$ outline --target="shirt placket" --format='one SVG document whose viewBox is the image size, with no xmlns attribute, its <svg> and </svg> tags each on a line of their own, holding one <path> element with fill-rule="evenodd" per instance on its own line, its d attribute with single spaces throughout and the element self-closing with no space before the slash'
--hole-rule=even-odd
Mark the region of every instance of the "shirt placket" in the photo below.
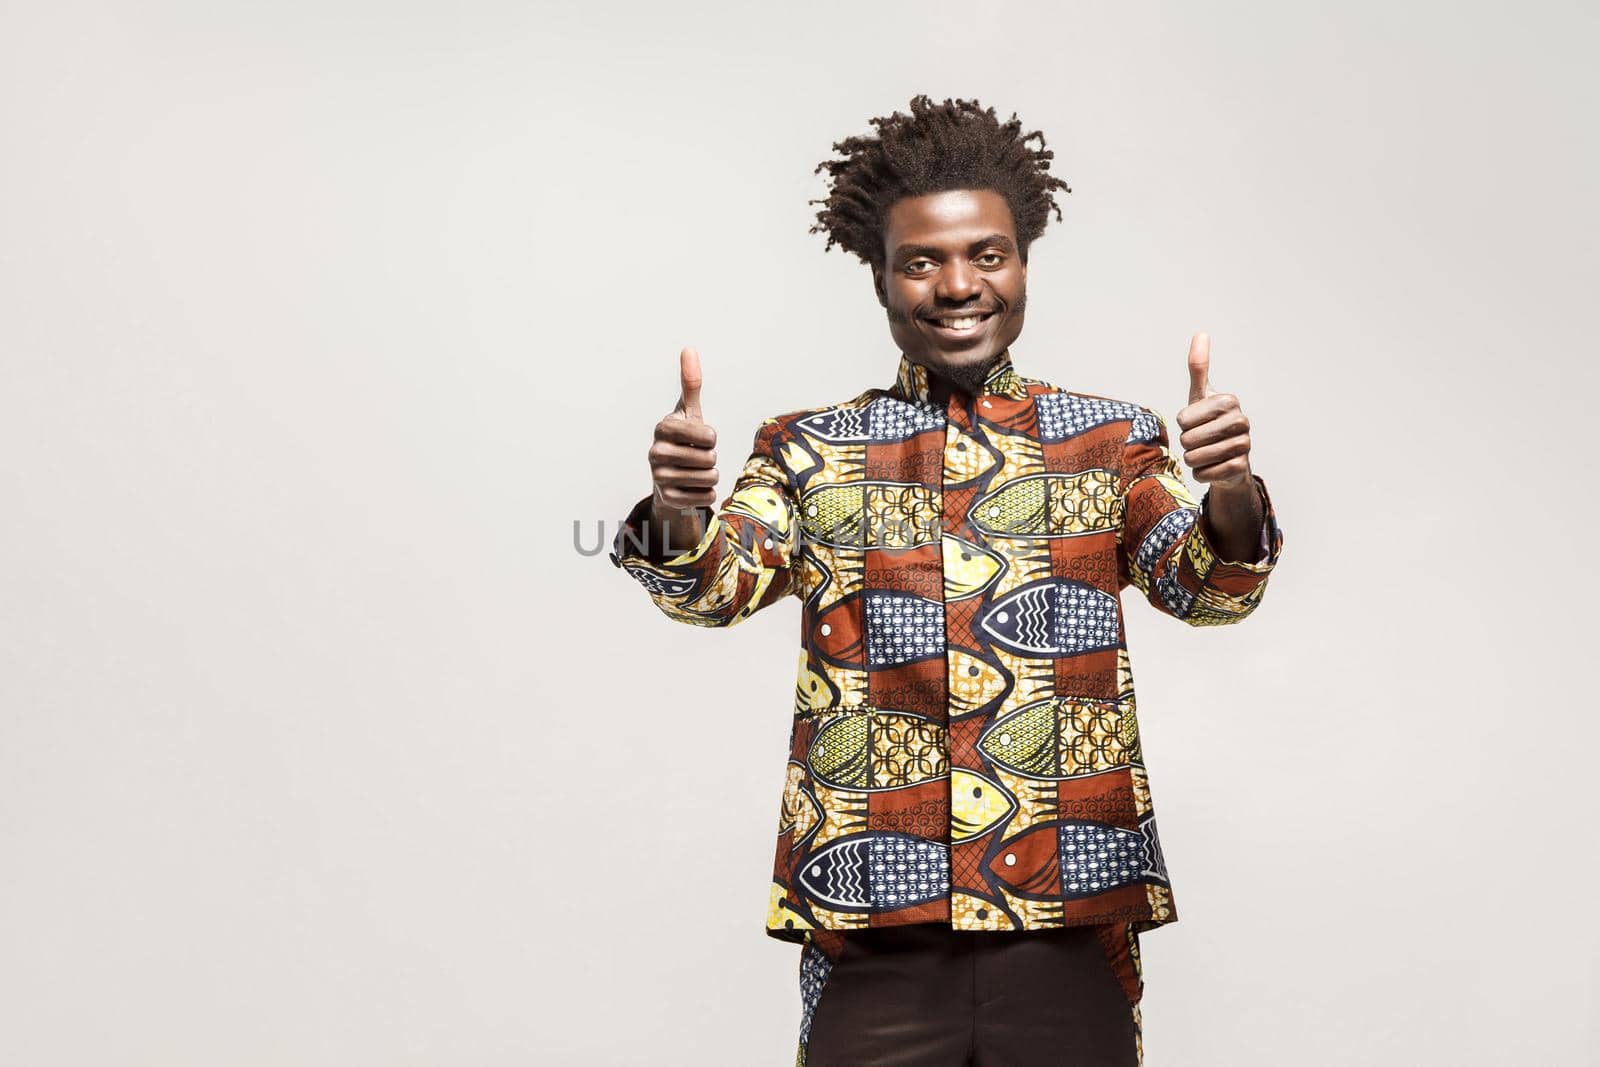
<svg viewBox="0 0 1600 1067">
<path fill-rule="evenodd" d="M 978 491 L 975 486 L 961 486 L 971 450 L 977 447 L 977 416 L 987 402 L 985 397 L 953 393 L 945 400 L 946 432 L 940 477 L 941 525 L 943 534 L 971 541 L 973 533 L 965 518 Z M 951 672 L 960 669 L 956 650 L 982 651 L 972 634 L 972 613 L 978 598 L 953 602 L 945 601 L 946 696 L 959 685 Z M 982 774 L 983 766 L 977 746 L 984 716 L 972 716 L 947 722 L 948 756 L 952 789 L 959 770 Z M 956 844 L 948 834 L 951 845 L 951 893 L 985 895 L 984 880 L 981 875 L 986 838 Z M 966 916 L 952 905 L 951 922 L 956 927 L 983 925 L 986 915 Z M 956 797 L 949 797 L 952 813 Z"/>
</svg>

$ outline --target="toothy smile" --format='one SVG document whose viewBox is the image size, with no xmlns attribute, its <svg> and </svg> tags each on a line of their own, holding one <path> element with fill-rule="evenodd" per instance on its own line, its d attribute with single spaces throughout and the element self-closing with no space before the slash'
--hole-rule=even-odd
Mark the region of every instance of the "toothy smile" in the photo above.
<svg viewBox="0 0 1600 1067">
<path fill-rule="evenodd" d="M 929 317 L 928 321 L 943 329 L 958 333 L 973 330 L 981 323 L 991 316 L 993 312 L 978 313 L 959 316 L 949 316 Z"/>
</svg>

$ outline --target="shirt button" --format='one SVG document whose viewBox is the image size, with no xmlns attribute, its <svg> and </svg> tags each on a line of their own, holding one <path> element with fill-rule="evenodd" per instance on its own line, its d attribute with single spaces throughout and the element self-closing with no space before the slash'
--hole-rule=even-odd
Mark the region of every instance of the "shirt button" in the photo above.
<svg viewBox="0 0 1600 1067">
<path fill-rule="evenodd" d="M 773 539 L 769 537 L 764 540 L 763 544 L 764 548 L 770 550 L 774 548 L 774 543 Z"/>
<path fill-rule="evenodd" d="M 966 445 L 965 441 L 958 441 L 955 446 L 957 451 L 966 451 Z"/>
<path fill-rule="evenodd" d="M 1014 866 L 1016 862 L 1016 858 L 1014 853 L 1007 853 L 1004 858 L 1005 865 L 1010 866 Z"/>
<path fill-rule="evenodd" d="M 983 407 L 988 408 L 992 408 L 992 404 L 989 400 L 985 399 L 981 402 Z"/>
<path fill-rule="evenodd" d="M 831 624 L 824 623 L 819 628 L 819 633 L 825 637 L 831 634 Z"/>
</svg>

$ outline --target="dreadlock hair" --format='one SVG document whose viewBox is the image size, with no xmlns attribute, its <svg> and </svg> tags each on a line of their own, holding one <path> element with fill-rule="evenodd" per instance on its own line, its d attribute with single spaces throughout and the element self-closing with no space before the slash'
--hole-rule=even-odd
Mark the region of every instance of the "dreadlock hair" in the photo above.
<svg viewBox="0 0 1600 1067">
<path fill-rule="evenodd" d="M 1047 173 L 1053 156 L 1039 130 L 1023 135 L 1015 112 L 1007 123 L 998 122 L 994 108 L 981 108 L 977 100 L 946 99 L 938 105 L 922 93 L 910 99 L 911 115 L 900 113 L 869 119 L 878 129 L 876 136 L 851 136 L 831 146 L 844 157 L 820 162 L 812 173 L 828 170 L 829 196 L 807 202 L 823 205 L 808 233 L 827 232 L 826 252 L 836 243 L 875 269 L 885 264 L 884 234 L 890 206 L 905 197 L 957 189 L 988 188 L 1004 196 L 1012 213 L 1022 261 L 1026 263 L 1029 244 L 1043 233 L 1052 209 L 1059 221 L 1062 216 L 1052 190 L 1072 191 L 1065 181 Z M 1036 138 L 1039 146 L 1031 150 L 1027 144 Z"/>
</svg>

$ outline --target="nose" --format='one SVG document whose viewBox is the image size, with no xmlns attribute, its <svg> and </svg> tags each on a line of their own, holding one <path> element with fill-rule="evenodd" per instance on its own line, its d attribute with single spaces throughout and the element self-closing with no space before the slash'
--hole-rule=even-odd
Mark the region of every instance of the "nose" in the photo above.
<svg viewBox="0 0 1600 1067">
<path fill-rule="evenodd" d="M 942 301 L 952 304 L 962 303 L 978 295 L 981 290 L 977 272 L 970 264 L 960 257 L 954 257 L 940 270 L 937 292 Z"/>
</svg>

